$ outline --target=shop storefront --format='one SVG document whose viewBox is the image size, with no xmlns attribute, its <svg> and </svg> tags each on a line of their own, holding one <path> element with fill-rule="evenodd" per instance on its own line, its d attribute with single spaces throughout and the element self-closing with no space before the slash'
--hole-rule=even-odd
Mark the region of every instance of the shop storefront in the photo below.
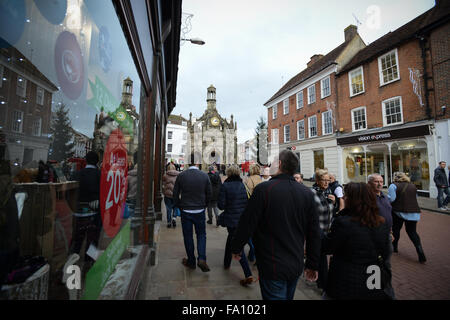
<svg viewBox="0 0 450 320">
<path fill-rule="evenodd" d="M 0 1 L 0 192 L 3 196 L 0 202 L 0 267 L 0 297 L 8 299 L 34 298 L 68 299 L 68 288 L 60 281 L 69 257 L 73 258 L 69 264 L 77 265 L 83 273 L 76 297 L 97 300 L 120 260 L 135 255 L 134 269 L 144 267 L 154 251 L 153 229 L 155 221 L 161 214 L 161 183 L 167 119 L 175 104 L 181 19 L 181 5 L 180 1 L 64 0 L 47 1 L 35 0 Z M 44 283 L 39 291 L 25 297 L 19 279 L 8 278 L 27 255 L 43 258 L 48 288 Z M 85 155 L 94 152 L 99 162 L 91 166 L 98 168 L 98 189 L 96 177 L 86 185 L 80 179 L 81 171 L 86 165 Z M 95 229 L 98 234 L 91 233 L 92 246 L 84 244 L 81 249 L 77 248 L 78 237 L 82 231 Z M 129 172 L 137 170 L 137 194 L 129 194 Z M 96 195 L 87 202 L 79 199 L 86 187 Z M 131 298 L 136 288 L 128 287 L 125 291 Z M 94 223 L 87 225 L 86 221 L 89 215 Z M 77 253 L 79 260 L 72 257 L 72 253 Z M 139 283 L 138 278 L 129 283 Z"/>
<path fill-rule="evenodd" d="M 343 167 L 342 169 L 343 183 L 354 182 L 367 182 L 367 178 L 370 174 L 377 173 L 382 176 L 386 187 L 392 182 L 392 174 L 399 171 L 405 172 L 421 193 L 428 194 L 430 190 L 430 166 L 429 153 L 430 129 L 428 124 L 419 126 L 388 131 L 384 130 L 362 135 L 355 135 L 344 137 L 339 137 L 337 141 L 342 158 Z"/>
</svg>

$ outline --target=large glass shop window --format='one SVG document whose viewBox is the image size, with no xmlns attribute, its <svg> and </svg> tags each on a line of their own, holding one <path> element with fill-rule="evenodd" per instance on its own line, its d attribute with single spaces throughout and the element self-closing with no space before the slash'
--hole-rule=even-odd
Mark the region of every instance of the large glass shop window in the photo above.
<svg viewBox="0 0 450 320">
<path fill-rule="evenodd" d="M 125 225 L 134 204 L 135 196 L 128 193 L 128 179 L 135 169 L 134 155 L 138 148 L 139 101 L 141 84 L 112 2 L 108 0 L 3 0 L 0 4 L 0 186 L 0 218 L 1 256 L 9 257 L 7 263 L 13 263 L 16 255 L 43 256 L 49 264 L 51 272 L 60 271 L 70 253 L 79 253 L 81 261 L 90 261 L 85 257 L 86 243 L 94 243 L 98 253 L 105 249 Z M 87 168 L 101 170 L 82 173 L 88 164 L 85 156 L 93 151 L 100 161 Z M 1 260 L 2 276 L 11 269 Z M 89 242 L 82 243 L 83 237 Z"/>
</svg>

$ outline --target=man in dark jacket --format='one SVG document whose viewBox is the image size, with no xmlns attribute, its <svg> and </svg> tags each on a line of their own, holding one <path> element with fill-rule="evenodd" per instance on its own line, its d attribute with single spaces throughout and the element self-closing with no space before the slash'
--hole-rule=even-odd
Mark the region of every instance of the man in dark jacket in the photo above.
<svg viewBox="0 0 450 320">
<path fill-rule="evenodd" d="M 101 173 L 97 166 L 99 160 L 98 153 L 91 151 L 86 154 L 85 158 L 87 163 L 86 167 L 79 171 L 75 179 L 77 181 L 79 181 L 79 194 L 78 198 L 77 209 L 74 214 L 75 218 L 75 229 L 72 241 L 72 247 L 71 252 L 79 254 L 85 237 L 87 237 L 87 241 L 85 249 L 85 261 L 89 263 L 93 263 L 93 260 L 86 254 L 91 244 L 97 248 L 102 224 L 99 211 L 100 185 Z"/>
<path fill-rule="evenodd" d="M 235 259 L 240 260 L 240 253 L 250 237 L 251 237 L 255 246 L 257 264 L 260 280 L 261 293 L 264 300 L 293 300 L 297 283 L 305 266 L 305 275 L 308 281 L 317 281 L 320 250 L 320 232 L 317 208 L 317 200 L 311 190 L 295 181 L 293 175 L 298 166 L 298 158 L 294 153 L 288 150 L 283 150 L 279 155 L 278 160 L 274 161 L 271 166 L 272 179 L 256 186 L 246 208 L 239 221 L 237 230 L 232 242 L 232 252 Z M 304 266 L 304 240 L 306 238 L 306 261 Z"/>
<path fill-rule="evenodd" d="M 209 169 L 208 175 L 211 183 L 212 189 L 212 194 L 211 199 L 208 205 L 208 219 L 207 223 L 212 224 L 213 215 L 213 210 L 216 219 L 216 223 L 217 227 L 219 226 L 217 220 L 219 213 L 218 205 L 217 203 L 222 182 L 220 176 L 215 167 L 216 166 L 210 166 Z"/>
<path fill-rule="evenodd" d="M 437 201 L 438 199 L 438 208 L 442 210 L 449 210 L 450 208 L 447 207 L 447 205 L 450 201 L 450 194 L 449 185 L 445 171 L 446 163 L 445 161 L 440 161 L 438 166 L 434 171 L 434 181 L 436 185 L 438 192 Z M 443 201 L 444 195 L 445 193 L 446 197 Z"/>
<path fill-rule="evenodd" d="M 196 260 L 194 252 L 193 229 L 194 225 L 197 238 L 198 264 L 197 264 L 204 273 L 210 270 L 206 262 L 206 235 L 205 210 L 209 203 L 211 198 L 211 183 L 207 174 L 199 170 L 199 165 L 189 167 L 189 169 L 179 174 L 176 180 L 173 192 L 174 207 L 178 207 L 181 212 L 181 219 L 184 241 L 187 257 L 182 260 L 183 265 L 192 269 L 196 269 Z"/>
</svg>

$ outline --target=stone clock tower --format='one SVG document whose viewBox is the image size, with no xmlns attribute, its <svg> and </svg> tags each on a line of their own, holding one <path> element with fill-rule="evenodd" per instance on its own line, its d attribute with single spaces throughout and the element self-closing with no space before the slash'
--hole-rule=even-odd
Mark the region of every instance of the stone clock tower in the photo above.
<svg viewBox="0 0 450 320">
<path fill-rule="evenodd" d="M 221 116 L 217 110 L 216 105 L 216 89 L 212 84 L 207 90 L 207 108 L 201 117 L 197 119 L 192 120 L 192 112 L 190 115 L 188 125 L 188 133 L 187 150 L 192 153 L 185 158 L 190 162 L 202 164 L 202 170 L 207 170 L 208 166 L 213 163 L 221 165 L 237 164 L 237 135 L 236 137 L 237 124 L 234 120 L 232 114 L 229 120 Z"/>
</svg>

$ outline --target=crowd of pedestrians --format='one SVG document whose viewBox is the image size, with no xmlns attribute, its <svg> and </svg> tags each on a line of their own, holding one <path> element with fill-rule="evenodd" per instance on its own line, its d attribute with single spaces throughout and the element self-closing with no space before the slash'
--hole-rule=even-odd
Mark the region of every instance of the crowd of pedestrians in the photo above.
<svg viewBox="0 0 450 320">
<path fill-rule="evenodd" d="M 199 165 L 192 165 L 176 178 L 173 189 L 173 206 L 180 208 L 186 256 L 181 262 L 187 267 L 195 269 L 196 265 L 204 272 L 211 270 L 206 263 L 206 223 L 212 224 L 215 217 L 216 226 L 227 227 L 228 235 L 225 243 L 223 268 L 229 269 L 233 258 L 240 262 L 243 272 L 243 279 L 239 282 L 245 287 L 258 281 L 263 299 L 276 300 L 293 299 L 300 275 L 316 283 L 323 293 L 323 299 L 396 299 L 391 282 L 392 276 L 391 255 L 399 252 L 400 231 L 403 225 L 417 252 L 418 262 L 423 263 L 427 261 L 417 229 L 420 214 L 416 187 L 404 172 L 395 172 L 387 193 L 383 193 L 384 179 L 380 174 L 372 174 L 367 177 L 368 183 L 349 183 L 342 186 L 336 179 L 336 175 L 323 168 L 318 168 L 314 174 L 314 185 L 310 188 L 304 185 L 302 173 L 296 172 L 299 158 L 292 152 L 284 149 L 269 167 L 262 168 L 256 164 L 250 166 L 247 177 L 243 180 L 239 166 L 228 166 L 223 184 L 216 166 L 211 165 L 207 174 L 198 169 Z M 435 172 L 436 187 L 440 188 L 438 200 L 440 209 L 446 210 L 449 199 L 448 180 L 445 174 L 445 162 L 441 162 Z M 258 272 L 258 279 L 253 275 L 249 262 L 255 262 Z M 193 226 L 197 236 L 197 259 L 194 253 Z M 378 268 L 377 278 L 371 278 L 373 267 Z M 247 244 L 250 248 L 246 257 L 244 248 Z M 206 208 L 209 214 L 206 222 Z"/>
</svg>

